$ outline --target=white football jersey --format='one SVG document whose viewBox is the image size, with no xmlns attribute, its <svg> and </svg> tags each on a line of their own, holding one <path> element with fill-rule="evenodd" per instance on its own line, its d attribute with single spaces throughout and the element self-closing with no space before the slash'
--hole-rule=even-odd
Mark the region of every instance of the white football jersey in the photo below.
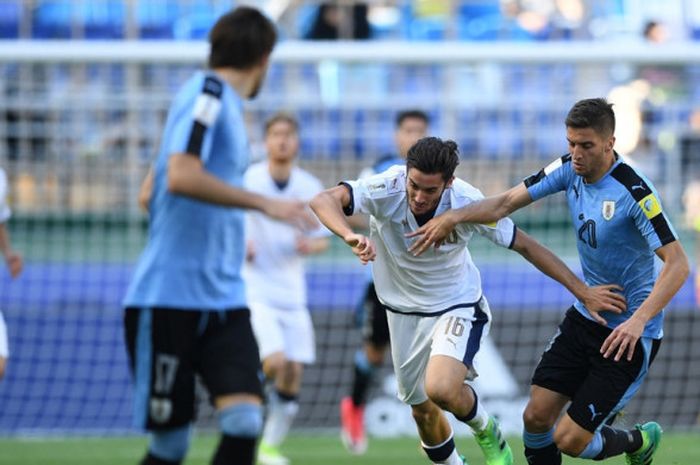
<svg viewBox="0 0 700 465">
<path fill-rule="evenodd" d="M 0 223 L 4 223 L 9 219 L 11 215 L 11 211 L 9 207 L 7 202 L 8 192 L 8 186 L 6 174 L 4 170 L 0 168 Z"/>
<path fill-rule="evenodd" d="M 408 205 L 406 190 L 406 166 L 397 164 L 384 172 L 367 178 L 345 182 L 351 189 L 351 203 L 345 214 L 363 213 L 371 215 L 373 219 L 370 236 L 376 248 L 377 255 L 373 267 L 373 275 L 377 293 L 381 302 L 395 312 L 417 314 L 438 314 L 455 307 L 475 304 L 482 296 L 481 280 L 479 271 L 473 262 L 467 246 L 473 233 L 478 233 L 500 246 L 510 248 L 515 238 L 515 226 L 509 218 L 502 219 L 493 225 L 462 223 L 439 249 L 431 248 L 419 256 L 415 256 L 407 251 L 414 239 L 404 237 L 406 233 L 416 230 L 419 226 Z M 484 198 L 480 191 L 461 179 L 455 179 L 451 187 L 444 191 L 436 211 L 436 216 L 450 209 L 456 209 Z"/>
<path fill-rule="evenodd" d="M 254 261 L 246 261 L 243 270 L 248 300 L 265 303 L 274 308 L 289 309 L 306 308 L 306 287 L 303 256 L 296 251 L 296 240 L 303 235 L 310 237 L 330 236 L 330 232 L 319 224 L 319 228 L 309 233 L 303 233 L 289 224 L 275 220 L 258 211 L 248 211 L 246 215 L 246 240 L 253 243 Z M 321 182 L 311 174 L 297 167 L 293 168 L 287 185 L 282 189 L 277 186 L 268 171 L 267 161 L 251 165 L 244 176 L 244 185 L 246 189 L 268 197 L 290 200 L 294 199 L 308 201 L 323 189 Z"/>
</svg>

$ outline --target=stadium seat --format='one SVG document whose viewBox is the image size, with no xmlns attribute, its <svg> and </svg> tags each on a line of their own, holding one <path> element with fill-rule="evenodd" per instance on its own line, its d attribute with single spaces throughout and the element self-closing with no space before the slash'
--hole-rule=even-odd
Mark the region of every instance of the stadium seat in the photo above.
<svg viewBox="0 0 700 465">
<path fill-rule="evenodd" d="M 170 0 L 162 1 L 141 1 L 137 3 L 135 13 L 138 30 L 138 35 L 140 39 L 172 39 L 174 34 L 173 29 L 173 25 L 176 21 L 178 16 L 178 6 L 177 2 Z"/>
<path fill-rule="evenodd" d="M 123 39 L 125 35 L 125 21 L 126 11 L 125 2 L 116 0 L 100 0 L 81 3 L 78 12 L 78 17 L 83 26 L 84 39 Z"/>
<path fill-rule="evenodd" d="M 72 35 L 73 13 L 73 3 L 69 0 L 42 0 L 37 2 L 37 6 L 34 10 L 32 20 L 32 37 L 39 39 L 69 39 Z"/>
<path fill-rule="evenodd" d="M 501 8 L 498 0 L 484 0 L 480 1 L 472 1 L 460 4 L 457 10 L 457 16 L 458 38 L 462 40 L 487 41 L 499 39 L 499 34 L 503 18 L 501 14 Z"/>
<path fill-rule="evenodd" d="M 5 39 L 19 38 L 19 26 L 21 22 L 22 14 L 22 9 L 21 2 L 17 1 L 5 1 L 0 3 L 0 38 Z"/>
</svg>

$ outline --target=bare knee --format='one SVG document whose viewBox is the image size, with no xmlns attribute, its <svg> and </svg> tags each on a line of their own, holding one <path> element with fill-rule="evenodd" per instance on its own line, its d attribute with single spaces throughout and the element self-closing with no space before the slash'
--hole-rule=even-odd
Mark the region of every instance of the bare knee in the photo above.
<svg viewBox="0 0 700 465">
<path fill-rule="evenodd" d="M 528 403 L 523 413 L 523 420 L 526 431 L 533 432 L 533 433 L 549 431 L 554 425 L 557 417 L 551 413 L 549 409 L 540 407 L 533 403 Z"/>
<path fill-rule="evenodd" d="M 263 361 L 263 371 L 265 375 L 268 379 L 273 379 L 284 370 L 284 368 L 286 361 L 284 354 L 281 352 L 275 352 L 266 357 Z"/>
<path fill-rule="evenodd" d="M 434 379 L 426 382 L 426 393 L 432 402 L 442 409 L 452 412 L 457 408 L 462 398 L 463 391 L 465 388 L 464 384 L 460 383 L 457 385 L 453 382 L 444 378 L 441 378 L 437 380 Z"/>
<path fill-rule="evenodd" d="M 0 379 L 2 379 L 4 377 L 6 364 L 6 358 L 4 357 L 0 357 Z"/>
</svg>

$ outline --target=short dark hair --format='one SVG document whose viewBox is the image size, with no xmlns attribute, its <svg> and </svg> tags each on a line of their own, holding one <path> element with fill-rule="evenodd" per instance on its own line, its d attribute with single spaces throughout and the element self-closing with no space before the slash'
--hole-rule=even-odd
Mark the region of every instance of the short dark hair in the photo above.
<svg viewBox="0 0 700 465">
<path fill-rule="evenodd" d="M 459 163 L 459 151 L 456 142 L 449 140 L 444 141 L 437 137 L 426 137 L 419 140 L 409 149 L 406 161 L 407 169 L 414 168 L 426 174 L 433 174 L 440 173 L 445 182 L 449 181 L 453 176 L 456 168 Z"/>
<path fill-rule="evenodd" d="M 258 64 L 271 53 L 277 39 L 277 33 L 274 25 L 265 15 L 255 8 L 241 6 L 220 17 L 209 33 L 209 40 L 211 47 L 208 63 L 210 68 L 228 67 L 241 70 L 248 69 Z"/>
<path fill-rule="evenodd" d="M 615 116 L 612 107 L 613 105 L 603 98 L 595 98 L 591 99 L 586 99 L 576 102 L 567 115 L 565 122 L 566 127 L 577 128 L 575 129 L 592 128 L 598 135 L 613 135 L 615 131 Z"/>
<path fill-rule="evenodd" d="M 421 110 L 415 109 L 411 109 L 407 110 L 401 111 L 397 114 L 395 121 L 395 125 L 397 128 L 401 126 L 405 119 L 419 119 L 423 121 L 426 125 L 426 126 L 430 124 L 430 119 L 427 113 Z"/>
<path fill-rule="evenodd" d="M 283 122 L 288 123 L 298 134 L 299 128 L 299 124 L 297 120 L 291 113 L 283 112 L 276 112 L 270 117 L 266 120 L 264 128 L 266 136 L 271 127 L 275 124 L 279 122 Z"/>
</svg>

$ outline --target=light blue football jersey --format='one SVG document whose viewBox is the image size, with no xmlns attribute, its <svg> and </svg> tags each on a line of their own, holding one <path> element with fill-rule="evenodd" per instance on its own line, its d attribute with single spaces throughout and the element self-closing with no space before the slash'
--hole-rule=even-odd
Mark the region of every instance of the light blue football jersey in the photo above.
<svg viewBox="0 0 700 465">
<path fill-rule="evenodd" d="M 524 181 L 532 200 L 536 200 L 559 191 L 565 192 L 576 235 L 577 246 L 585 280 L 588 285 L 617 284 L 623 287 L 623 293 L 627 302 L 627 310 L 620 314 L 602 311 L 601 316 L 606 319 L 610 328 L 614 328 L 629 318 L 649 295 L 658 275 L 660 261 L 655 255 L 655 250 L 664 245 L 677 240 L 677 235 L 662 208 L 658 194 L 651 182 L 615 154 L 616 162 L 602 178 L 593 184 L 586 184 L 581 176 L 576 175 L 571 163 L 571 157 L 568 153 Z M 663 311 L 647 323 L 643 336 L 660 339 L 663 335 Z M 578 311 L 588 319 L 592 319 L 581 302 L 577 301 L 575 305 Z"/>
<path fill-rule="evenodd" d="M 243 210 L 210 204 L 167 191 L 167 164 L 172 154 L 186 152 L 200 157 L 206 171 L 232 186 L 239 187 L 243 185 L 243 175 L 249 163 L 249 147 L 242 114 L 242 101 L 232 88 L 212 72 L 198 72 L 180 90 L 170 108 L 157 159 L 154 166 L 154 185 L 149 207 L 150 223 L 147 244 L 139 260 L 124 301 L 125 306 L 142 307 L 160 307 L 211 311 L 245 307 L 246 299 L 241 270 L 245 249 Z"/>
</svg>

